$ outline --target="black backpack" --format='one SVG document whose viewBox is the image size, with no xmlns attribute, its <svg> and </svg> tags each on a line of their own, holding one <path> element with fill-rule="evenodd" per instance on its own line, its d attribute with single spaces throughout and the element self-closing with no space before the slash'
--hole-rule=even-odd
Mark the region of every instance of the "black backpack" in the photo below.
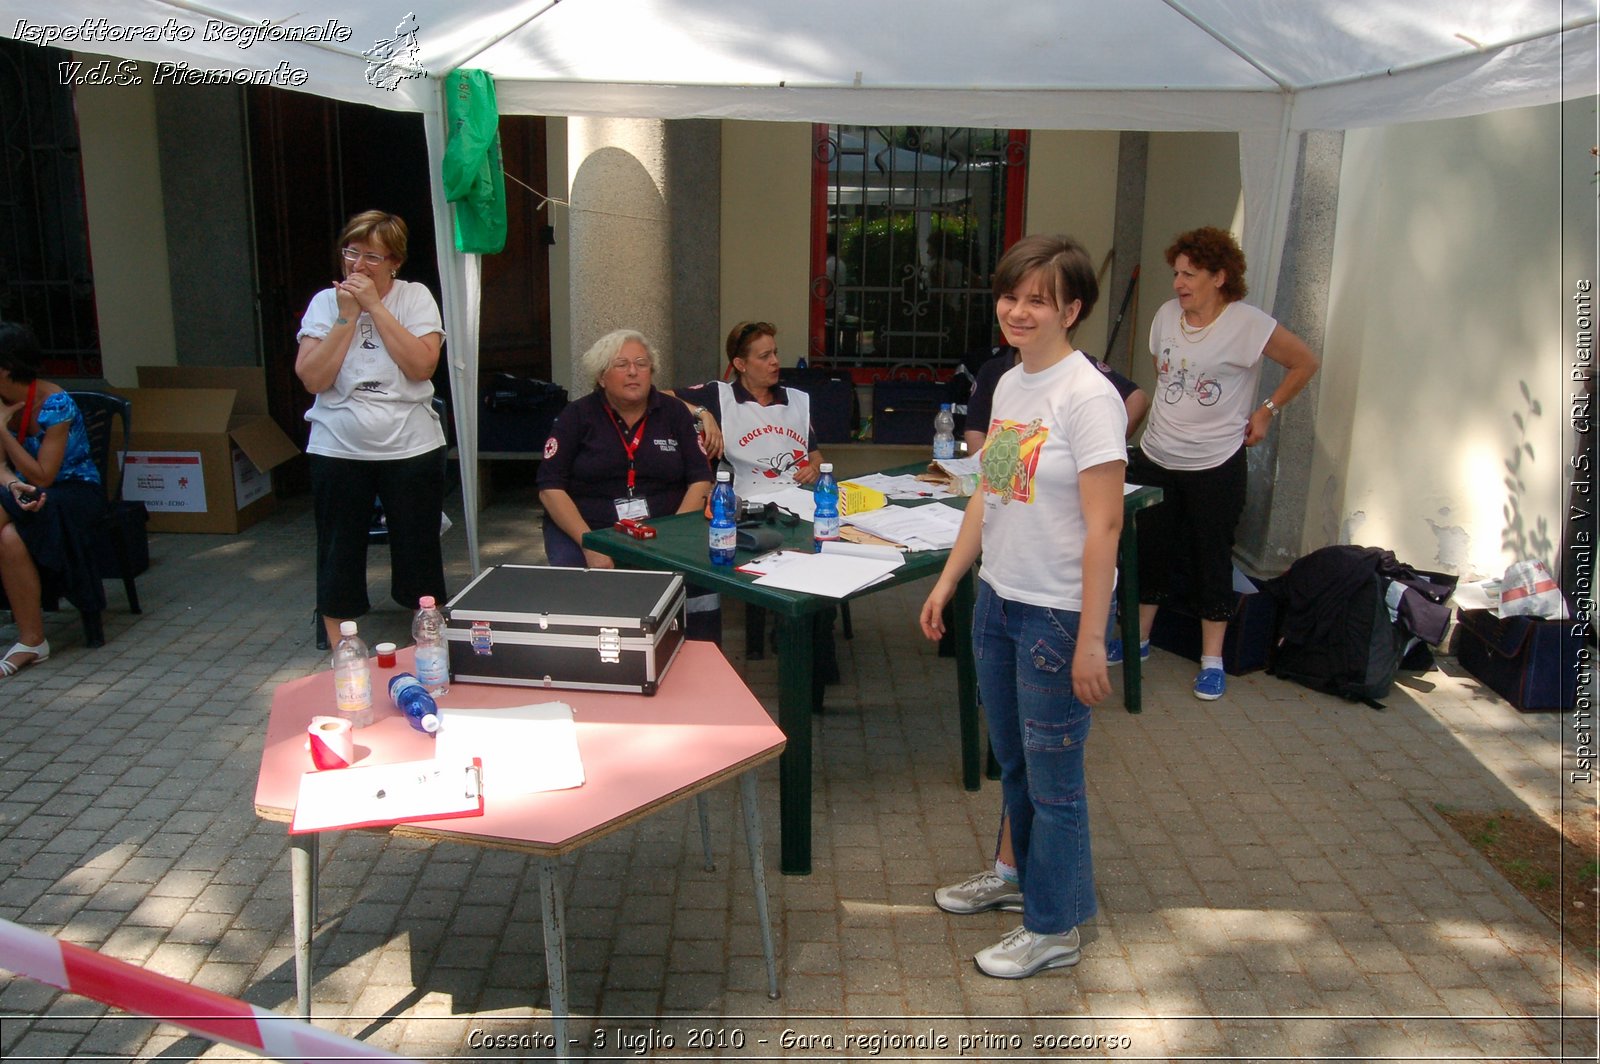
<svg viewBox="0 0 1600 1064">
<path fill-rule="evenodd" d="M 1378 700 L 1387 696 L 1411 636 L 1391 619 L 1386 597 L 1391 580 L 1375 571 L 1344 600 L 1337 616 L 1326 619 L 1323 637 L 1301 642 L 1281 636 L 1272 654 L 1268 668 L 1269 674 L 1376 708 L 1384 708 Z"/>
</svg>

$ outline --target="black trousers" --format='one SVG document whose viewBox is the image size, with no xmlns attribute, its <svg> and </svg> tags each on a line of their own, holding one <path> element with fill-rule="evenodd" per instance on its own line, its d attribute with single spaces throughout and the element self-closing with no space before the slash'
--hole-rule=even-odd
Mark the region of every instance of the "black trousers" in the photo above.
<svg viewBox="0 0 1600 1064">
<path fill-rule="evenodd" d="M 1232 553 L 1235 531 L 1245 503 L 1247 483 L 1247 456 L 1243 445 L 1221 465 L 1207 470 L 1169 470 L 1153 462 L 1137 450 L 1132 450 L 1126 473 L 1127 482 L 1162 488 L 1164 501 L 1138 515 L 1139 586 L 1140 600 L 1146 604 L 1186 604 L 1203 620 L 1228 621 L 1238 600 L 1232 586 Z"/>
<path fill-rule="evenodd" d="M 440 536 L 445 474 L 444 447 L 407 459 L 358 460 L 309 455 L 317 538 L 317 604 L 320 614 L 338 619 L 364 616 L 370 608 L 366 582 L 369 533 L 375 501 L 382 502 L 387 523 L 394 602 L 413 611 L 420 597 L 431 594 L 441 606 L 447 599 Z"/>
</svg>

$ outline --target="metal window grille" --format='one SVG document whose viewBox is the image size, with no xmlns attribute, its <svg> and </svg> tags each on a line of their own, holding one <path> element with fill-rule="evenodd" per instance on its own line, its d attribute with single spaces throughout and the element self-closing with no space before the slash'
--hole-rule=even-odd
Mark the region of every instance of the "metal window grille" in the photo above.
<svg viewBox="0 0 1600 1064">
<path fill-rule="evenodd" d="M 994 325 L 991 276 L 1006 243 L 1006 214 L 1022 205 L 1008 203 L 1008 168 L 1025 166 L 1025 149 L 1009 131 L 973 128 L 820 126 L 813 171 L 826 190 L 818 199 L 827 227 L 812 293 L 822 303 L 823 356 L 833 366 L 882 371 L 909 367 L 931 369 L 936 376 L 960 363 L 964 354 L 990 346 Z"/>
</svg>

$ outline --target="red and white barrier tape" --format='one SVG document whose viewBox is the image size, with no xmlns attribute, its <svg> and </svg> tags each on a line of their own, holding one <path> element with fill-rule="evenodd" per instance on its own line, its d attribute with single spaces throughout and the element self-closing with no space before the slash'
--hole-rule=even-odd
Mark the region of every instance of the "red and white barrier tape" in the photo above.
<svg viewBox="0 0 1600 1064">
<path fill-rule="evenodd" d="M 320 1029 L 314 1026 L 113 958 L 0 919 L 0 968 L 126 1011 L 178 1026 L 209 1039 L 250 1050 L 269 1058 L 290 1062 L 362 1059 L 404 1061 L 408 1059 Z"/>
</svg>

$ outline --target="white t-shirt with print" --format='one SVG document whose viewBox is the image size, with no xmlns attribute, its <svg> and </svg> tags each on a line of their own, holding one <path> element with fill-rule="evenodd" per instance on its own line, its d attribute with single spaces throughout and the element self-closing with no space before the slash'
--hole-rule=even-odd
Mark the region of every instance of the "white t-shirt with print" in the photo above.
<svg viewBox="0 0 1600 1064">
<path fill-rule="evenodd" d="M 982 455 L 984 517 L 980 577 L 1005 599 L 1056 609 L 1082 611 L 1082 557 L 1086 532 L 1077 479 L 1082 471 L 1110 461 L 1126 461 L 1126 410 L 1113 384 L 1080 352 L 1076 352 L 1040 373 L 1029 374 L 1020 365 L 1003 375 L 995 392 L 991 418 Z"/>
<path fill-rule="evenodd" d="M 1148 425 L 1140 445 L 1143 453 L 1165 469 L 1202 470 L 1219 467 L 1243 445 L 1248 421 L 1256 406 L 1263 350 L 1278 322 L 1256 307 L 1237 301 L 1228 304 L 1201 336 L 1183 333 L 1179 301 L 1171 300 L 1158 309 L 1152 323 L 1149 341 L 1157 372 Z"/>
<path fill-rule="evenodd" d="M 431 381 L 410 381 L 390 356 L 369 314 L 362 310 L 355 322 L 355 332 L 336 380 L 330 388 L 318 394 L 304 418 L 312 424 L 307 453 L 359 460 L 411 458 L 431 451 L 445 444 L 441 423 L 430 404 L 434 391 Z M 409 332 L 418 336 L 444 332 L 438 306 L 425 285 L 396 279 L 382 303 Z M 325 339 L 338 315 L 336 291 L 329 287 L 312 298 L 296 340 L 307 337 Z"/>
</svg>

